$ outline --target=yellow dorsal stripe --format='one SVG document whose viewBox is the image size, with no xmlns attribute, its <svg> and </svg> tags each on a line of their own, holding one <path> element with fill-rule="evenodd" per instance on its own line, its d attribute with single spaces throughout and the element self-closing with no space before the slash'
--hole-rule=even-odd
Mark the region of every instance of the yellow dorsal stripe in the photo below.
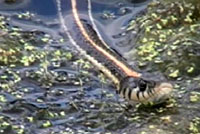
<svg viewBox="0 0 200 134">
<path fill-rule="evenodd" d="M 141 75 L 141 74 L 134 71 L 129 68 L 121 62 L 115 58 L 115 57 L 111 55 L 106 51 L 95 43 L 89 36 L 84 28 L 84 27 L 80 20 L 77 9 L 76 4 L 76 0 L 71 0 L 72 8 L 73 15 L 76 23 L 80 29 L 81 32 L 85 38 L 86 39 L 90 42 L 90 43 L 96 50 L 100 52 L 109 59 L 115 63 L 113 64 L 116 64 L 120 69 L 124 71 L 127 76 L 138 77 L 142 76 Z"/>
</svg>

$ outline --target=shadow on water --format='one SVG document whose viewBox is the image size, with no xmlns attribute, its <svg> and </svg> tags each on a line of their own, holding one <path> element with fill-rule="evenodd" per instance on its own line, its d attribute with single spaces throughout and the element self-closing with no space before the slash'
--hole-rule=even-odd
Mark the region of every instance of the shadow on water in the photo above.
<svg viewBox="0 0 200 134">
<path fill-rule="evenodd" d="M 95 134 L 106 133 L 147 134 L 163 133 L 161 134 L 189 133 L 191 129 L 198 131 L 199 111 L 199 90 L 195 84 L 187 90 L 182 88 L 179 93 L 175 93 L 174 97 L 164 104 L 154 106 L 138 104 L 131 106 L 117 95 L 110 81 L 107 79 L 88 62 L 78 55 L 77 51 L 72 48 L 68 39 L 61 29 L 57 15 L 57 8 L 54 0 L 0 0 L 0 52 L 1 56 L 0 61 L 0 133 L 5 134 L 11 133 L 15 134 L 51 134 L 84 134 L 97 133 Z M 93 16 L 97 24 L 98 29 L 107 43 L 123 55 L 132 47 L 131 41 L 125 39 L 135 37 L 125 32 L 124 27 L 127 26 L 131 18 L 136 18 L 137 14 L 142 12 L 149 1 L 113 0 L 109 1 L 103 0 L 92 0 Z M 70 12 L 68 1 L 63 1 L 63 13 L 66 17 Z M 79 3 L 81 14 L 86 15 L 85 1 Z M 181 80 L 177 82 L 181 83 Z"/>
</svg>

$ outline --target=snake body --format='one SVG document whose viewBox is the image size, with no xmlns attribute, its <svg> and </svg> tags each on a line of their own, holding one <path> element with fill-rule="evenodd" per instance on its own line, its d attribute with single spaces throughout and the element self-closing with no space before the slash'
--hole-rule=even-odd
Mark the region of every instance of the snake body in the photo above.
<svg viewBox="0 0 200 134">
<path fill-rule="evenodd" d="M 142 74 L 137 72 L 127 63 L 125 59 L 121 57 L 118 53 L 111 48 L 105 43 L 97 30 L 92 17 L 91 13 L 89 11 L 90 20 L 93 24 L 91 26 L 87 21 L 80 18 L 77 6 L 79 0 L 70 0 L 73 19 L 70 21 L 73 21 L 73 27 L 71 28 L 67 26 L 62 13 L 61 4 L 60 0 L 57 0 L 58 13 L 59 19 L 61 23 L 62 28 L 69 38 L 72 44 L 80 53 L 82 55 L 92 63 L 98 69 L 102 71 L 107 77 L 111 79 L 116 87 L 117 92 L 124 98 L 128 100 L 140 102 L 156 101 L 165 98 L 167 98 L 173 89 L 172 84 L 167 82 L 155 81 L 143 78 Z M 88 7 L 88 11 L 91 10 L 91 4 Z M 90 4 L 90 0 L 85 1 Z"/>
</svg>

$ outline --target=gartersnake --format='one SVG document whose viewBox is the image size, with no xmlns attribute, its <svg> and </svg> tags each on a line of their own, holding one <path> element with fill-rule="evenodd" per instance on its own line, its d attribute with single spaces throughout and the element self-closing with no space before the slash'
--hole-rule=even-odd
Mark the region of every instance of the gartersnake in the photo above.
<svg viewBox="0 0 200 134">
<path fill-rule="evenodd" d="M 102 71 L 107 77 L 111 79 L 116 87 L 118 93 L 124 98 L 128 100 L 131 100 L 139 102 L 144 102 L 161 100 L 169 95 L 173 89 L 172 83 L 165 82 L 149 80 L 145 78 L 143 78 L 142 74 L 135 72 L 130 65 L 128 65 L 126 61 L 104 42 L 102 38 L 98 32 L 93 19 L 90 12 L 91 6 L 90 0 L 84 0 L 88 3 L 88 14 L 92 23 L 92 26 L 85 20 L 81 19 L 77 8 L 78 0 L 69 0 L 71 4 L 71 15 L 72 15 L 71 19 L 64 20 L 61 9 L 61 4 L 60 0 L 57 0 L 58 13 L 62 28 L 69 38 L 72 44 L 80 53 L 82 55 L 86 58 L 98 69 Z M 70 22 L 73 26 L 68 27 L 66 23 Z"/>
</svg>

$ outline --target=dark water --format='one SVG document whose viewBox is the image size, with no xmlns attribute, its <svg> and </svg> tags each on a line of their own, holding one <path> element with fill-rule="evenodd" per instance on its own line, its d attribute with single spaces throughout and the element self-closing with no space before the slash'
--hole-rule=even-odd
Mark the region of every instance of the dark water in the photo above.
<svg viewBox="0 0 200 134">
<path fill-rule="evenodd" d="M 9 134 L 9 133 L 28 134 L 94 134 L 109 133 L 130 134 L 166 134 L 189 133 L 191 122 L 199 116 L 199 103 L 191 103 L 189 99 L 190 93 L 183 89 L 181 93 L 175 95 L 176 99 L 166 104 L 152 107 L 137 105 L 132 107 L 128 107 L 127 102 L 117 96 L 113 87 L 107 79 L 90 64 L 82 59 L 70 45 L 70 43 L 60 27 L 57 12 L 56 1 L 52 0 L 16 0 L 16 3 L 5 4 L 3 0 L 0 0 L 0 14 L 8 18 L 5 28 L 14 35 L 10 36 L 1 37 L 2 47 L 6 49 L 10 47 L 14 49 L 19 47 L 20 51 L 16 50 L 18 57 L 36 55 L 41 56 L 34 61 L 27 65 L 21 61 L 2 63 L 0 72 L 1 76 L 0 99 L 0 133 Z M 147 5 L 148 1 L 132 3 L 122 0 L 92 0 L 92 12 L 98 28 L 107 43 L 123 55 L 132 47 L 128 39 L 133 36 L 125 34 L 124 30 L 131 18 L 135 18 L 139 12 L 143 11 Z M 70 14 L 69 0 L 62 0 L 63 15 L 66 16 Z M 79 1 L 78 5 L 82 15 L 87 13 L 85 0 Z M 25 43 L 21 46 L 20 39 L 24 40 L 36 49 L 30 51 L 25 50 Z M 16 36 L 12 27 L 20 28 L 20 36 Z M 190 88 L 195 91 L 195 88 Z M 21 18 L 20 14 L 23 14 Z"/>
</svg>

